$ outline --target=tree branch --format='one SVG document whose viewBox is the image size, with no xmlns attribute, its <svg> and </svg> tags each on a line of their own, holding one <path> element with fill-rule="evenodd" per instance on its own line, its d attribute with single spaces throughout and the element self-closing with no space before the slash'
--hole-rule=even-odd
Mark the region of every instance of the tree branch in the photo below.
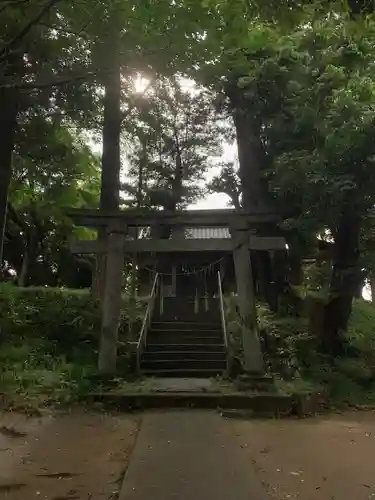
<svg viewBox="0 0 375 500">
<path fill-rule="evenodd" d="M 20 228 L 26 232 L 30 229 L 28 226 L 20 217 L 13 206 L 9 200 L 8 203 L 7 208 L 8 214 L 16 224 Z"/>
<path fill-rule="evenodd" d="M 26 23 L 26 24 L 17 35 L 16 35 L 6 44 L 4 48 L 0 50 L 0 61 L 4 61 L 11 50 L 19 44 L 31 29 L 35 25 L 39 23 L 39 22 L 50 9 L 61 0 L 48 0 L 46 3 L 36 15 Z"/>
<path fill-rule="evenodd" d="M 40 90 L 48 88 L 53 87 L 63 86 L 72 83 L 77 82 L 96 75 L 100 70 L 91 70 L 83 73 L 77 74 L 68 74 L 65 76 L 56 77 L 56 79 L 47 81 L 23 82 L 13 82 L 0 84 L 0 88 L 16 88 L 22 90 Z"/>
<path fill-rule="evenodd" d="M 77 31 L 71 30 L 69 28 L 54 26 L 52 26 L 46 23 L 41 22 L 40 25 L 48 29 L 53 30 L 64 35 L 72 35 L 76 37 L 81 37 L 86 40 L 89 39 L 85 36 L 83 36 L 84 30 L 88 27 L 91 22 L 91 20 L 90 20 Z"/>
<path fill-rule="evenodd" d="M 8 0 L 10 1 L 5 1 L 0 9 L 0 14 L 4 12 L 7 8 L 12 7 L 19 6 L 17 5 L 28 3 L 31 1 L 29 0 Z"/>
</svg>

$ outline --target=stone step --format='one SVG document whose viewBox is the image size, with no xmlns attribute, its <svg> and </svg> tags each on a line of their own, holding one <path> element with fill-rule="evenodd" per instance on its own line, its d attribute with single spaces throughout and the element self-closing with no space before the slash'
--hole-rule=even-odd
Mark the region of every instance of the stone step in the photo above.
<svg viewBox="0 0 375 500">
<path fill-rule="evenodd" d="M 142 358 L 142 362 L 144 361 L 163 360 L 174 361 L 190 359 L 197 360 L 209 360 L 226 361 L 226 353 L 222 351 L 207 351 L 175 350 L 169 351 L 171 350 L 150 351 L 146 348 Z"/>
<path fill-rule="evenodd" d="M 111 391 L 96 392 L 90 395 L 90 401 L 103 403 L 107 408 L 126 411 L 144 409 L 175 408 L 204 408 L 219 409 L 224 418 L 233 418 L 233 411 L 247 411 L 247 416 L 278 417 L 297 414 L 295 397 L 278 394 L 264 393 L 247 394 L 243 393 L 227 394 L 204 392 L 183 392 L 179 393 L 173 392 L 136 393 L 132 392 L 128 393 L 115 392 Z M 170 377 L 207 378 L 216 375 L 206 371 L 200 373 L 194 370 L 177 376 L 175 371 L 165 373 L 165 377 Z"/>
<path fill-rule="evenodd" d="M 211 302 L 206 308 L 206 305 L 201 303 L 197 306 L 193 303 L 189 303 L 181 305 L 179 304 L 166 304 L 164 301 L 163 306 L 163 311 L 167 312 L 174 311 L 183 313 L 184 312 L 192 312 L 198 314 L 216 313 L 220 312 L 220 308 L 219 303 L 212 304 Z M 157 302 L 157 309 L 161 310 L 158 306 L 161 302 Z"/>
<path fill-rule="evenodd" d="M 188 334 L 196 332 L 200 334 L 208 335 L 213 334 L 222 334 L 222 328 L 217 328 L 213 327 L 209 328 L 200 328 L 199 325 L 195 326 L 196 325 L 189 325 L 191 326 L 186 325 L 180 329 L 180 325 L 176 324 L 173 329 L 172 326 L 168 328 L 163 328 L 158 326 L 156 327 L 152 324 L 149 332 L 154 332 L 158 333 L 162 332 L 169 333 L 177 332 L 181 334 Z"/>
<path fill-rule="evenodd" d="M 222 374 L 225 369 L 220 370 L 207 368 L 193 369 L 188 368 L 166 369 L 146 369 L 141 366 L 141 373 L 146 376 L 162 377 L 181 378 L 208 378 L 215 377 Z"/>
<path fill-rule="evenodd" d="M 142 358 L 141 363 L 141 370 L 158 370 L 162 371 L 167 370 L 203 370 L 207 369 L 219 372 L 226 370 L 226 360 L 224 356 L 221 360 L 200 359 L 198 360 L 191 357 L 182 359 L 163 359 L 159 358 L 151 360 Z"/>
<path fill-rule="evenodd" d="M 151 325 L 151 330 L 158 330 L 156 331 L 165 330 L 198 330 L 216 330 L 222 331 L 222 326 L 220 321 L 216 322 L 203 322 L 187 321 L 183 322 L 179 321 L 168 321 L 164 322 L 158 321 L 153 321 Z"/>
<path fill-rule="evenodd" d="M 225 348 L 224 344 L 220 343 L 202 344 L 183 344 L 179 343 L 175 344 L 167 344 L 157 343 L 159 344 L 148 343 L 146 347 L 146 353 L 155 352 L 166 351 L 170 352 L 173 351 L 196 352 L 221 352 L 225 353 Z"/>
<path fill-rule="evenodd" d="M 162 311 L 160 311 L 160 304 L 156 302 L 156 306 L 154 310 L 154 314 L 164 315 L 179 314 L 181 315 L 192 314 L 196 316 L 216 316 L 220 314 L 220 307 L 216 304 L 213 306 L 211 305 L 207 308 L 201 305 L 197 308 L 194 304 L 186 304 L 182 306 L 178 304 L 167 304 L 164 302 Z"/>
<path fill-rule="evenodd" d="M 215 307 L 219 307 L 220 303 L 219 299 L 208 299 L 207 302 L 204 298 L 200 298 L 196 303 L 196 299 L 193 297 L 164 297 L 163 304 L 167 307 L 174 307 L 185 308 L 193 306 L 197 307 L 197 306 L 206 308 Z"/>
<path fill-rule="evenodd" d="M 196 334 L 191 333 L 187 335 L 186 334 L 166 333 L 157 334 L 149 334 L 147 338 L 147 344 L 185 344 L 202 345 L 223 344 L 223 336 L 220 334 L 207 336 Z"/>
<path fill-rule="evenodd" d="M 222 338 L 223 336 L 221 330 L 204 330 L 194 329 L 186 330 L 188 329 L 182 330 L 175 329 L 167 330 L 161 330 L 151 329 L 148 334 L 149 339 L 152 337 L 169 336 L 172 338 L 176 337 L 183 338 L 189 338 L 193 336 L 199 337 L 212 338 Z"/>
<path fill-rule="evenodd" d="M 141 372 L 146 375 L 178 377 L 211 377 L 224 373 L 227 367 L 226 353 L 223 343 L 223 334 L 218 300 L 209 300 L 209 311 L 205 310 L 205 301 L 200 301 L 199 312 L 195 312 L 194 299 L 169 298 L 164 300 L 164 309 L 161 315 L 159 307 L 155 308 L 150 331 L 147 336 L 147 345 L 141 361 Z"/>
<path fill-rule="evenodd" d="M 163 302 L 166 307 L 179 307 L 181 308 L 193 306 L 196 304 L 196 298 L 193 296 L 188 296 L 182 297 L 179 296 L 175 297 L 164 297 Z M 219 298 L 210 298 L 206 299 L 200 296 L 197 302 L 200 307 L 206 307 L 206 303 L 210 308 L 210 306 L 215 307 L 219 307 L 220 303 Z"/>
<path fill-rule="evenodd" d="M 211 323 L 218 324 L 221 322 L 221 318 L 220 314 L 207 314 L 197 315 L 193 312 L 189 312 L 182 314 L 172 310 L 169 314 L 164 313 L 161 315 L 155 312 L 154 313 L 152 319 L 153 322 L 180 322 L 203 323 Z"/>
<path fill-rule="evenodd" d="M 203 321 L 207 318 L 215 318 L 220 319 L 220 310 L 210 310 L 206 311 L 204 310 L 200 310 L 196 312 L 193 308 L 191 309 L 180 309 L 171 307 L 170 309 L 164 309 L 161 313 L 157 306 L 154 310 L 154 316 L 157 317 L 175 317 L 173 316 L 190 319 L 193 317 L 197 319 L 202 319 Z"/>
</svg>

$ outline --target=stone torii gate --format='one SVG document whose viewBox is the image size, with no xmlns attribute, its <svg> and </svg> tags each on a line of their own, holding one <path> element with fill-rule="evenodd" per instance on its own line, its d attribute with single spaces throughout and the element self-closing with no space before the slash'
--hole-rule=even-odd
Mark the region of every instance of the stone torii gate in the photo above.
<svg viewBox="0 0 375 500">
<path fill-rule="evenodd" d="M 118 334 L 121 306 L 122 273 L 126 253 L 156 252 L 199 252 L 220 250 L 232 253 L 235 271 L 245 365 L 245 372 L 263 374 L 264 368 L 256 316 L 256 306 L 250 252 L 256 250 L 285 250 L 286 244 L 283 236 L 262 236 L 267 228 L 275 227 L 278 217 L 271 213 L 249 213 L 242 210 L 198 210 L 173 212 L 138 209 L 129 209 L 108 214 L 98 210 L 72 210 L 68 214 L 77 225 L 98 229 L 106 229 L 108 237 L 106 241 L 80 241 L 72 243 L 71 248 L 72 252 L 78 254 L 93 254 L 106 253 L 107 259 L 98 367 L 101 374 L 114 374 L 116 369 Z M 223 239 L 189 240 L 180 238 L 164 239 L 131 239 L 128 228 L 141 227 L 154 227 L 160 224 L 175 227 L 215 227 L 225 226 L 229 228 L 232 239 Z"/>
</svg>

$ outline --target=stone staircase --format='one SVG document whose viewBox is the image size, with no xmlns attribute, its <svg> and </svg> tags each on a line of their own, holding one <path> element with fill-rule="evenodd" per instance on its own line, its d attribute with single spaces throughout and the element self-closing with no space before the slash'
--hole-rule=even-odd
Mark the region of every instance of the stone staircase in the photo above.
<svg viewBox="0 0 375 500">
<path fill-rule="evenodd" d="M 160 308 L 156 307 L 152 320 L 151 327 L 148 333 L 146 345 L 142 355 L 140 366 L 141 373 L 148 376 L 171 377 L 210 377 L 225 373 L 227 365 L 227 355 L 221 321 L 219 299 L 210 299 L 207 310 L 205 301 L 201 299 L 199 303 L 199 311 L 195 312 L 194 299 L 189 297 L 183 298 L 172 297 L 163 299 L 163 309 L 160 313 Z"/>
</svg>

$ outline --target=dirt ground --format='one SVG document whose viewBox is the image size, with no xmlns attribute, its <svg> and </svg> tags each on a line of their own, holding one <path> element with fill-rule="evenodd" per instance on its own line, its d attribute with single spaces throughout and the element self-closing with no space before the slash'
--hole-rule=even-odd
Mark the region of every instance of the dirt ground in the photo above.
<svg viewBox="0 0 375 500">
<path fill-rule="evenodd" d="M 141 421 L 141 417 L 125 415 L 112 415 L 89 413 L 77 410 L 67 414 L 50 415 L 40 418 L 30 418 L 14 413 L 0 413 L 0 499 L 17 500 L 41 499 L 56 500 L 116 500 L 123 476 L 129 462 Z M 278 500 L 291 499 L 316 500 L 362 500 L 375 499 L 375 413 L 353 413 L 302 420 L 285 420 L 257 421 L 228 420 L 224 431 L 246 451 L 249 468 L 256 471 L 270 497 Z"/>
<path fill-rule="evenodd" d="M 108 500 L 116 497 L 135 442 L 139 423 L 136 418 L 129 416 L 91 414 L 80 411 L 74 411 L 68 414 L 51 415 L 40 418 L 28 418 L 20 414 L 8 413 L 0 413 L 0 498 L 12 500 L 30 500 L 34 499 L 53 500 Z"/>
<path fill-rule="evenodd" d="M 301 420 L 257 421 L 235 421 L 231 429 L 242 442 L 242 446 L 247 447 L 249 460 L 260 476 L 263 483 L 273 498 L 279 499 L 328 500 L 362 500 L 375 499 L 375 412 L 354 412 L 329 417 Z"/>
</svg>

